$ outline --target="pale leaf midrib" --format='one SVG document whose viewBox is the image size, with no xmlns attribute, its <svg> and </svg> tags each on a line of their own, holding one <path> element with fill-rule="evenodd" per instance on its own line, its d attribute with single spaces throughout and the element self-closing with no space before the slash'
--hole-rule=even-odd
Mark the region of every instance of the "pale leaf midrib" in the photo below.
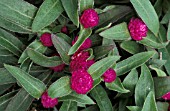
<svg viewBox="0 0 170 111">
<path fill-rule="evenodd" d="M 4 5 L 5 6 L 9 8 L 7 9 L 11 9 L 11 10 L 16 12 L 19 13 L 19 14 L 24 16 L 30 19 L 33 19 L 33 17 L 27 15 L 18 11 L 19 10 L 16 10 L 13 8 L 7 5 L 0 2 L 0 4 Z"/>
</svg>

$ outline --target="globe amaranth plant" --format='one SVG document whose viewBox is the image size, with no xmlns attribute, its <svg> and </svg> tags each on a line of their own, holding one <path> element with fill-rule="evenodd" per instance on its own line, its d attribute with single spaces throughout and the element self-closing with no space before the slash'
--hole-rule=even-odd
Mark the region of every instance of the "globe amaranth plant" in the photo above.
<svg viewBox="0 0 170 111">
<path fill-rule="evenodd" d="M 170 96 L 170 46 L 169 42 L 170 38 L 170 1 L 166 0 L 35 0 L 0 0 L 0 90 L 0 111 L 31 111 L 35 110 L 40 111 L 113 111 L 168 111 Z"/>
</svg>

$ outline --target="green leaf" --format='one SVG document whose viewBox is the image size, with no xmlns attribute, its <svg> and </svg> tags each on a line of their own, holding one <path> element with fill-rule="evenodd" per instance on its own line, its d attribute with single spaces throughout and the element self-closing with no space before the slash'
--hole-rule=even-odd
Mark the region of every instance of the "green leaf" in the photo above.
<svg viewBox="0 0 170 111">
<path fill-rule="evenodd" d="M 73 101 L 64 101 L 62 105 L 63 106 L 61 106 L 59 111 L 77 111 L 77 103 Z"/>
<path fill-rule="evenodd" d="M 159 77 L 163 77 L 167 76 L 165 72 L 160 69 L 150 66 L 151 69 L 155 70 L 158 76 Z"/>
<path fill-rule="evenodd" d="M 57 37 L 60 37 L 61 38 L 69 44 L 72 44 L 72 39 L 67 35 L 63 33 L 57 33 Z"/>
<path fill-rule="evenodd" d="M 76 93 L 72 93 L 68 95 L 63 97 L 58 98 L 59 101 L 69 101 L 69 100 L 77 102 L 84 104 L 95 104 L 93 100 L 89 97 L 86 95 L 81 95 Z"/>
<path fill-rule="evenodd" d="M 99 105 L 100 111 L 113 111 L 112 103 L 111 102 L 106 92 L 102 86 L 100 85 L 96 86 L 90 93 L 90 95 L 96 100 L 98 107 Z"/>
<path fill-rule="evenodd" d="M 72 91 L 70 87 L 70 77 L 66 76 L 65 76 L 63 77 L 62 77 L 55 82 L 51 85 L 49 86 L 48 91 L 48 95 L 53 98 L 56 98 L 65 96 L 71 93 Z"/>
<path fill-rule="evenodd" d="M 109 53 L 109 51 L 113 50 L 114 46 L 112 45 L 108 45 L 106 46 L 98 46 L 93 48 L 95 59 L 95 60 L 100 59 Z"/>
<path fill-rule="evenodd" d="M 101 36 L 108 39 L 119 40 L 127 40 L 131 38 L 128 30 L 127 24 L 124 22 L 123 23 L 116 25 L 98 34 Z"/>
<path fill-rule="evenodd" d="M 155 104 L 157 104 L 158 111 L 168 111 L 169 104 L 166 102 L 159 102 L 159 101 Z"/>
<path fill-rule="evenodd" d="M 14 55 L 6 49 L 2 47 L 0 47 L 0 64 L 2 64 L 3 65 L 5 63 L 14 65 L 17 64 L 18 59 L 17 59 L 15 55 Z M 1 65 L 0 66 L 1 68 Z"/>
<path fill-rule="evenodd" d="M 144 45 L 148 46 L 152 48 L 160 49 L 161 48 L 166 47 L 166 46 L 169 42 L 160 43 L 160 42 L 156 36 L 152 33 L 149 31 L 148 30 L 147 36 L 142 40 L 138 42 Z"/>
<path fill-rule="evenodd" d="M 8 30 L 21 33 L 31 33 L 31 25 L 34 17 L 37 10 L 38 9 L 34 6 L 30 4 L 29 3 L 22 0 L 1 0 L 0 5 L 0 26 Z"/>
<path fill-rule="evenodd" d="M 76 42 L 75 43 L 70 49 L 68 53 L 68 55 L 71 55 L 75 53 L 84 42 L 87 38 L 91 35 L 92 31 L 90 28 L 85 29 L 84 27 L 83 29 L 81 29 L 79 36 Z"/>
<path fill-rule="evenodd" d="M 0 97 L 0 109 L 1 111 L 5 111 L 5 109 L 10 101 L 16 93 L 18 91 L 15 91 L 8 93 Z"/>
<path fill-rule="evenodd" d="M 6 109 L 4 110 L 9 111 L 26 111 L 31 104 L 34 98 L 27 93 L 24 89 L 21 89 L 11 100 L 8 105 Z"/>
<path fill-rule="evenodd" d="M 163 0 L 157 0 L 154 5 L 155 10 L 159 18 L 162 14 L 162 8 Z"/>
<path fill-rule="evenodd" d="M 127 106 L 127 108 L 131 111 L 141 111 L 143 109 L 141 107 L 137 106 Z"/>
<path fill-rule="evenodd" d="M 56 56 L 51 57 L 47 57 L 36 51 L 32 49 L 27 49 L 27 53 L 31 60 L 37 64 L 45 67 L 52 67 L 60 65 L 63 63 L 60 57 Z"/>
<path fill-rule="evenodd" d="M 162 58 L 163 60 L 167 60 L 165 65 L 164 65 L 168 75 L 170 75 L 170 67 L 169 69 L 170 65 L 170 54 L 169 47 L 170 49 L 170 44 L 165 48 L 159 49 L 159 53 L 163 54 L 162 55 Z"/>
<path fill-rule="evenodd" d="M 92 77 L 94 80 L 99 78 L 103 75 L 101 74 L 105 74 L 104 73 L 107 69 L 111 68 L 112 65 L 115 64 L 116 61 L 120 59 L 120 57 L 118 56 L 111 56 L 107 57 L 96 62 L 91 66 L 90 67 L 88 70 L 88 72 Z"/>
<path fill-rule="evenodd" d="M 165 65 L 167 61 L 166 60 L 154 59 L 153 59 L 150 64 L 151 64 L 151 67 L 160 68 L 164 65 Z"/>
<path fill-rule="evenodd" d="M 80 111 L 99 111 L 99 107 L 98 109 L 97 105 L 92 105 L 94 106 L 90 106 Z"/>
<path fill-rule="evenodd" d="M 170 77 L 168 76 L 164 77 L 154 77 L 154 81 L 155 93 L 156 98 L 158 98 L 162 97 L 162 96 L 170 91 L 170 84 L 169 86 L 170 82 Z"/>
<path fill-rule="evenodd" d="M 140 66 L 149 60 L 155 53 L 155 51 L 150 51 L 146 52 L 142 52 L 134 55 L 126 59 L 124 59 L 124 60 L 117 63 L 115 70 L 117 74 L 117 76 L 123 75 L 124 74 L 132 69 L 136 68 Z"/>
<path fill-rule="evenodd" d="M 0 85 L 8 84 L 13 83 L 17 82 L 16 81 L 16 79 L 4 68 L 0 68 Z"/>
<path fill-rule="evenodd" d="M 117 76 L 116 80 L 111 83 L 105 83 L 105 84 L 108 89 L 122 93 L 127 93 L 130 91 L 126 89 L 125 89 L 119 78 Z"/>
<path fill-rule="evenodd" d="M 24 46 L 21 41 L 11 34 L 4 30 L 0 28 L 0 46 L 3 47 L 14 54 L 14 55 L 19 56 L 22 51 L 23 46 Z"/>
<path fill-rule="evenodd" d="M 63 6 L 68 16 L 73 23 L 78 27 L 79 26 L 79 22 L 78 7 L 78 0 L 61 0 Z"/>
<path fill-rule="evenodd" d="M 110 9 L 100 14 L 99 13 L 99 18 L 100 18 L 98 26 L 96 26 L 96 29 L 99 28 L 103 27 L 111 23 L 114 23 L 118 20 L 129 14 L 131 11 L 132 13 L 132 9 L 130 7 L 126 6 L 116 5 L 117 6 L 112 6 L 114 7 Z"/>
<path fill-rule="evenodd" d="M 162 19 L 161 22 L 163 24 L 167 24 L 169 22 L 170 16 L 170 7 L 169 9 Z"/>
<path fill-rule="evenodd" d="M 169 21 L 167 33 L 167 40 L 170 41 L 170 19 Z"/>
<path fill-rule="evenodd" d="M 63 11 L 63 8 L 60 0 L 45 0 L 40 7 L 34 19 L 32 26 L 32 30 L 35 32 L 36 32 L 42 29 L 50 24 L 56 20 Z"/>
<path fill-rule="evenodd" d="M 141 74 L 139 79 L 136 85 L 135 92 L 135 99 L 136 105 L 142 107 L 145 100 L 149 92 L 152 91 L 154 92 L 154 84 L 152 76 L 147 66 L 145 64 L 141 66 Z M 146 109 L 145 111 L 147 111 Z"/>
<path fill-rule="evenodd" d="M 138 14 L 141 18 L 146 24 L 147 26 L 154 34 L 156 36 L 158 35 L 159 27 L 159 22 L 158 17 L 155 10 L 154 9 L 154 8 L 149 0 L 130 0 L 130 1 Z"/>
<path fill-rule="evenodd" d="M 143 52 L 143 47 L 141 45 L 134 41 L 123 41 L 120 45 L 121 48 L 132 54 L 136 54 L 140 52 Z"/>
<path fill-rule="evenodd" d="M 28 45 L 26 49 L 22 52 L 22 54 L 19 59 L 18 62 L 19 63 L 21 63 L 25 61 L 29 58 L 26 51 L 27 51 L 28 48 L 34 49 L 34 50 L 42 53 L 46 51 L 45 50 L 48 48 L 44 46 L 43 46 L 41 42 L 37 40 L 34 40 L 33 42 Z"/>
<path fill-rule="evenodd" d="M 18 68 L 14 66 L 6 65 L 5 63 L 4 67 L 12 74 L 12 76 L 16 78 L 17 80 L 27 92 L 35 98 L 40 98 L 40 97 L 42 94 L 46 89 L 46 88 L 45 84 L 41 81 L 33 77 L 19 68 Z"/>
<path fill-rule="evenodd" d="M 94 2 L 94 0 L 80 0 L 79 2 L 80 12 L 82 12 L 87 9 L 92 8 L 93 8 Z"/>
<path fill-rule="evenodd" d="M 127 75 L 122 83 L 125 89 L 126 89 L 130 90 L 129 94 L 131 97 L 134 93 L 135 87 L 138 81 L 138 73 L 136 69 L 132 69 L 128 75 Z M 123 95 L 128 96 L 128 94 L 125 94 Z"/>
<path fill-rule="evenodd" d="M 156 104 L 154 92 L 150 91 L 150 92 L 147 96 L 144 103 L 143 107 L 141 111 L 158 111 Z"/>
<path fill-rule="evenodd" d="M 6 111 L 26 111 L 29 107 L 34 99 L 31 95 L 22 88 L 11 100 L 8 105 L 6 109 Z M 50 71 L 46 71 L 48 72 L 45 72 L 38 76 L 37 78 L 46 83 L 46 81 L 50 82 L 47 80 L 52 77 L 50 73 L 52 72 Z"/>
<path fill-rule="evenodd" d="M 52 35 L 52 39 L 54 46 L 61 57 L 64 63 L 69 64 L 70 60 L 70 56 L 68 54 L 69 51 L 71 46 L 63 39 L 54 35 Z"/>
<path fill-rule="evenodd" d="M 9 90 L 9 88 L 14 84 L 3 84 L 5 85 L 0 85 L 0 90 L 1 88 L 0 93 L 1 96 L 5 91 Z"/>
</svg>

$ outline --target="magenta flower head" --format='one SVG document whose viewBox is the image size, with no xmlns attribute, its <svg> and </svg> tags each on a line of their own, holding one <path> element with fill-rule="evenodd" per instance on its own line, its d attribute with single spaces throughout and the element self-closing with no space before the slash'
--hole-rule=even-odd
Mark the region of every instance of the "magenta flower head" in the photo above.
<svg viewBox="0 0 170 111">
<path fill-rule="evenodd" d="M 67 26 L 63 26 L 61 29 L 61 32 L 67 34 L 69 33 Z"/>
<path fill-rule="evenodd" d="M 113 82 L 116 78 L 116 72 L 111 68 L 110 68 L 102 75 L 102 79 L 103 78 L 105 82 L 109 83 Z"/>
<path fill-rule="evenodd" d="M 90 38 L 87 38 L 84 42 L 79 48 L 78 51 L 83 51 L 81 50 L 87 49 L 91 47 L 92 42 Z M 76 36 L 76 38 L 72 41 L 72 45 L 74 45 L 78 38 L 78 36 Z"/>
<path fill-rule="evenodd" d="M 81 51 L 79 54 L 78 52 L 74 54 L 71 58 L 70 67 L 71 72 L 78 70 L 87 70 L 93 63 L 94 65 L 94 60 L 93 59 L 91 60 L 87 60 L 90 56 L 89 52 L 87 51 Z"/>
<path fill-rule="evenodd" d="M 86 94 L 90 89 L 91 91 L 91 89 L 93 86 L 93 80 L 91 76 L 87 71 L 83 70 L 77 70 L 76 72 L 75 70 L 72 74 L 71 81 L 71 85 L 72 91 L 73 89 L 76 93 L 81 94 Z"/>
<path fill-rule="evenodd" d="M 143 39 L 143 38 L 147 36 L 148 29 L 146 25 L 141 19 L 137 18 L 132 18 L 130 21 L 129 26 L 128 24 L 128 28 L 130 32 L 131 37 L 135 40 L 139 41 Z"/>
<path fill-rule="evenodd" d="M 58 104 L 58 100 L 59 99 L 55 98 L 54 99 L 47 95 L 49 94 L 46 92 L 44 92 L 41 97 L 41 102 L 44 108 L 52 108 L 56 105 Z"/>
<path fill-rule="evenodd" d="M 48 47 L 53 46 L 53 44 L 51 38 L 51 34 L 49 33 L 45 33 L 41 35 L 40 40 L 41 41 L 43 45 Z"/>
<path fill-rule="evenodd" d="M 162 96 L 162 98 L 166 100 L 170 100 L 170 92 L 167 93 Z"/>
<path fill-rule="evenodd" d="M 50 69 L 54 70 L 55 72 L 59 72 L 63 71 L 64 67 L 65 69 L 65 64 L 62 64 L 54 67 L 50 67 Z M 59 56 L 59 54 L 55 54 L 52 56 Z"/>
<path fill-rule="evenodd" d="M 98 25 L 99 21 L 99 17 L 97 13 L 94 9 L 86 9 L 88 10 L 84 10 L 84 11 L 80 18 L 80 22 L 84 27 L 85 28 L 90 28 Z"/>
</svg>

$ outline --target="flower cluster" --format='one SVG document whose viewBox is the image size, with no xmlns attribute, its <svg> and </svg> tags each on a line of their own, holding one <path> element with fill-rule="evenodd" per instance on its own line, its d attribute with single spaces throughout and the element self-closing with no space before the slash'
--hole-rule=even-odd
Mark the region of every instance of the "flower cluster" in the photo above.
<svg viewBox="0 0 170 111">
<path fill-rule="evenodd" d="M 135 40 L 139 41 L 146 37 L 147 35 L 147 33 L 148 29 L 146 25 L 141 19 L 137 18 L 132 18 L 130 21 L 129 25 L 128 26 L 130 33 L 131 37 Z"/>
<path fill-rule="evenodd" d="M 48 94 L 47 92 L 44 92 L 41 97 L 41 102 L 44 108 L 52 108 L 56 105 L 58 104 L 58 99 L 56 98 L 52 99 Z"/>
</svg>

